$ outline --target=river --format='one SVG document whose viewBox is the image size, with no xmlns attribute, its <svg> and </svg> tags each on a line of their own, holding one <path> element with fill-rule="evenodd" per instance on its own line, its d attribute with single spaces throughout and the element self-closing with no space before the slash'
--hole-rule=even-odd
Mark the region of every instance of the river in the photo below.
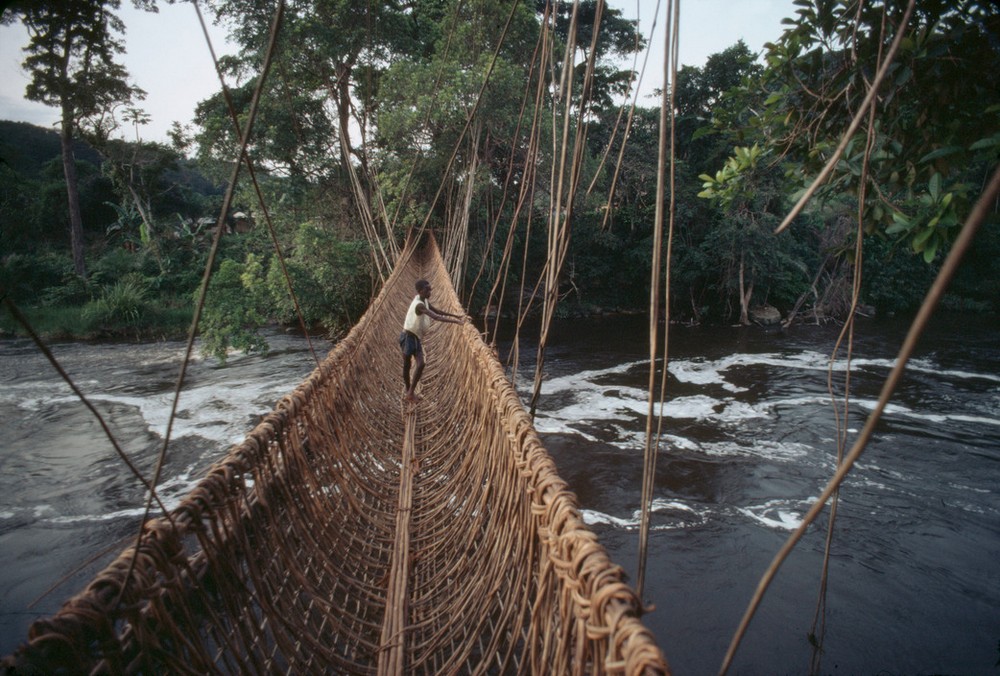
<svg viewBox="0 0 1000 676">
<path fill-rule="evenodd" d="M 1000 647 L 1000 337 L 995 321 L 941 316 L 925 335 L 870 445 L 842 489 L 831 557 L 821 672 L 828 674 L 996 674 Z M 644 617 L 677 674 L 714 674 L 761 575 L 831 476 L 836 462 L 836 423 L 827 386 L 827 368 L 838 328 L 802 326 L 785 331 L 672 326 L 663 443 L 657 473 L 644 602 L 654 608 Z M 0 341 L 0 653 L 10 653 L 35 617 L 52 613 L 133 534 L 142 491 L 123 469 L 97 425 L 29 342 Z M 636 569 L 648 364 L 645 318 L 557 321 L 550 340 L 536 426 L 602 542 L 631 577 Z M 235 442 L 314 367 L 303 339 L 273 333 L 268 357 L 235 355 L 226 366 L 198 358 L 189 372 L 161 492 L 175 502 L 228 444 Z M 159 448 L 183 344 L 158 343 L 138 345 L 58 345 L 52 348 L 82 389 L 108 418 L 126 449 L 147 472 Z M 816 606 L 828 512 L 824 513 L 785 562 L 750 626 L 730 674 L 808 674 L 812 651 L 809 638 Z M 849 441 L 861 429 L 898 350 L 907 325 L 895 320 L 871 320 L 858 324 L 850 373 Z M 518 384 L 526 402 L 535 346 L 523 344 Z M 66 575 L 68 580 L 30 609 L 27 605 Z M 847 361 L 841 352 L 834 382 L 841 388 Z"/>
</svg>

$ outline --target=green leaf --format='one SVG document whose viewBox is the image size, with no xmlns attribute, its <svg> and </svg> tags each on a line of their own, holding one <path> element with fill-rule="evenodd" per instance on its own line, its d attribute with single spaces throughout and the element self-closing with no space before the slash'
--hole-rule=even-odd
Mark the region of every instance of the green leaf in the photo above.
<svg viewBox="0 0 1000 676">
<path fill-rule="evenodd" d="M 912 227 L 912 225 L 907 217 L 902 212 L 896 211 L 892 213 L 893 223 L 887 227 L 886 232 L 888 234 L 895 234 L 909 231 Z"/>
<path fill-rule="evenodd" d="M 937 246 L 937 242 L 936 240 L 930 245 L 924 249 L 923 255 L 924 261 L 928 264 L 932 262 L 936 254 Z"/>
<path fill-rule="evenodd" d="M 913 238 L 914 249 L 918 251 L 923 249 L 928 239 L 934 234 L 935 230 L 934 226 L 931 226 L 924 229 Z"/>
<path fill-rule="evenodd" d="M 960 146 L 946 146 L 937 149 L 927 154 L 920 158 L 919 163 L 926 163 L 932 160 L 962 152 L 964 149 Z"/>
<path fill-rule="evenodd" d="M 970 146 L 970 150 L 976 150 L 989 149 L 997 147 L 1000 147 L 1000 132 L 990 137 L 985 138 L 975 142 Z"/>
<path fill-rule="evenodd" d="M 949 228 L 958 224 L 959 221 L 958 216 L 954 210 L 947 210 L 940 218 L 939 225 L 945 228 Z"/>
<path fill-rule="evenodd" d="M 904 67 L 896 74 L 895 79 L 895 85 L 899 87 L 903 86 L 910 79 L 912 75 L 912 69 Z"/>
<path fill-rule="evenodd" d="M 708 126 L 698 128 L 692 135 L 690 139 L 695 140 L 709 135 L 713 135 L 717 133 L 716 130 Z"/>
<path fill-rule="evenodd" d="M 942 179 L 939 173 L 935 172 L 932 176 L 928 184 L 929 191 L 930 195 L 935 202 L 940 199 L 941 181 Z"/>
</svg>

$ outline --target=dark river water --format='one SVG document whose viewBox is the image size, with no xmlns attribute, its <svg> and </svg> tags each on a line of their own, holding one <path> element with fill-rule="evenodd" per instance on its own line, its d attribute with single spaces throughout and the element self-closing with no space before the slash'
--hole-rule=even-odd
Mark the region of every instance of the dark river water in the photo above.
<svg viewBox="0 0 1000 676">
<path fill-rule="evenodd" d="M 1000 335 L 995 322 L 941 316 L 925 336 L 873 440 L 843 487 L 833 538 L 820 672 L 833 674 L 1000 674 Z M 677 674 L 715 674 L 761 575 L 828 481 L 835 468 L 837 427 L 826 379 L 837 327 L 796 327 L 787 331 L 673 326 L 662 444 L 658 463 L 644 601 L 655 608 L 644 617 Z M 5 340 L 0 347 L 0 651 L 8 654 L 24 636 L 32 618 L 52 613 L 133 535 L 143 491 L 126 474 L 96 423 L 28 342 Z M 602 542 L 633 579 L 636 569 L 648 373 L 647 324 L 642 317 L 557 322 L 550 340 L 536 426 Z M 234 356 L 223 369 L 212 360 L 195 361 L 182 399 L 162 492 L 173 500 L 187 492 L 208 465 L 315 366 L 302 338 L 272 334 L 270 356 Z M 159 448 L 183 344 L 56 345 L 54 351 L 85 393 L 109 419 L 123 446 L 147 472 Z M 735 674 L 809 674 L 812 651 L 809 639 L 819 588 L 828 511 L 823 514 L 785 562 L 752 623 L 729 672 Z M 859 324 L 850 369 L 851 402 L 846 424 L 849 445 L 874 405 L 907 328 L 903 322 L 879 320 Z M 523 344 L 518 386 L 527 402 L 535 346 Z M 841 399 L 847 360 L 842 352 L 835 362 L 835 386 Z M 66 576 L 61 586 L 30 608 L 29 604 Z"/>
</svg>

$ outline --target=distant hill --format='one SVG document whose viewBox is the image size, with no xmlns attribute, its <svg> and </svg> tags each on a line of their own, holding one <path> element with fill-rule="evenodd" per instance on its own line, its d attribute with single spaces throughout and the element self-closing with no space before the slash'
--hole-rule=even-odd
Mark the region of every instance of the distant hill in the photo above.
<svg viewBox="0 0 1000 676">
<path fill-rule="evenodd" d="M 0 160 L 25 179 L 39 179 L 46 164 L 61 157 L 61 143 L 58 131 L 28 123 L 2 120 L 0 124 Z M 223 194 L 224 187 L 215 185 L 198 170 L 194 161 L 183 159 L 178 162 L 178 169 L 166 172 L 165 180 L 184 186 L 196 193 L 207 196 Z M 85 141 L 75 140 L 74 151 L 76 159 L 100 167 L 103 160 L 101 155 Z"/>
<path fill-rule="evenodd" d="M 61 153 L 60 135 L 57 131 L 24 122 L 5 121 L 0 121 L 0 161 L 5 163 L 12 169 L 26 178 L 35 179 L 39 178 L 45 165 L 52 160 L 60 157 Z M 101 166 L 101 157 L 99 153 L 83 141 L 74 141 L 74 154 L 78 160 Z"/>
</svg>

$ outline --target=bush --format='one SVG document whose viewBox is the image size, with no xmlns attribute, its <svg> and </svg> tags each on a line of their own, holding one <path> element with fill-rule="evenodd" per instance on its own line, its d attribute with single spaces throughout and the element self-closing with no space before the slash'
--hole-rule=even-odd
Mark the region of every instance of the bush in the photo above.
<svg viewBox="0 0 1000 676">
<path fill-rule="evenodd" d="M 147 291 L 144 281 L 139 274 L 131 273 L 105 289 L 99 298 L 87 304 L 84 308 L 82 316 L 84 320 L 95 328 L 114 331 L 124 328 L 137 329 L 143 321 L 147 307 L 146 297 Z"/>
<path fill-rule="evenodd" d="M 262 265 L 255 255 L 249 254 L 244 265 L 228 259 L 222 261 L 218 270 L 211 278 L 200 325 L 203 354 L 216 357 L 224 365 L 230 347 L 250 353 L 255 352 L 267 353 L 268 347 L 266 340 L 258 333 L 258 328 L 266 322 L 265 300 L 262 294 Z M 197 303 L 198 290 L 194 296 Z"/>
<path fill-rule="evenodd" d="M 65 273 L 61 284 L 47 288 L 41 296 L 39 305 L 43 307 L 78 307 L 92 300 L 95 294 L 95 288 L 88 279 L 79 277 L 74 271 L 70 270 Z"/>
<path fill-rule="evenodd" d="M 367 242 L 341 240 L 331 231 L 311 223 L 301 225 L 296 235 L 295 246 L 285 262 L 294 292 L 307 327 L 321 325 L 332 335 L 350 328 L 368 304 L 368 273 L 366 265 Z M 270 301 L 279 322 L 287 324 L 298 323 L 295 306 L 289 294 L 287 281 L 277 259 L 273 257 L 267 273 L 267 288 Z"/>
<path fill-rule="evenodd" d="M 131 273 L 140 273 L 143 267 L 141 254 L 134 253 L 121 248 L 112 248 L 90 265 L 89 274 L 92 282 L 102 286 L 109 286 L 125 277 Z"/>
<path fill-rule="evenodd" d="M 154 286 L 160 294 L 173 294 L 187 298 L 200 287 L 208 251 L 207 245 L 204 250 L 192 248 L 185 243 L 174 239 L 168 239 L 161 242 L 162 258 L 162 268 L 159 276 L 155 281 Z"/>
<path fill-rule="evenodd" d="M 47 341 L 75 339 L 83 335 L 81 317 L 81 311 L 79 307 L 61 307 L 59 308 L 21 308 L 22 312 L 33 331 Z M 23 327 L 4 308 L 0 308 L 0 335 L 11 335 L 28 336 Z"/>
<path fill-rule="evenodd" d="M 85 283 L 74 274 L 72 260 L 67 253 L 58 253 L 51 251 L 43 251 L 35 254 L 16 253 L 5 257 L 0 268 L 0 287 L 4 288 L 13 300 L 20 305 L 36 305 L 45 303 L 47 293 L 66 284 L 75 285 L 74 293 L 80 292 L 79 286 Z M 89 300 L 89 293 L 81 298 L 77 296 L 74 300 Z"/>
<path fill-rule="evenodd" d="M 939 263 L 927 264 L 921 255 L 915 254 L 907 247 L 895 245 L 878 236 L 872 236 L 865 240 L 862 283 L 862 295 L 865 301 L 875 306 L 880 314 L 910 313 L 918 309 L 939 268 Z"/>
</svg>

